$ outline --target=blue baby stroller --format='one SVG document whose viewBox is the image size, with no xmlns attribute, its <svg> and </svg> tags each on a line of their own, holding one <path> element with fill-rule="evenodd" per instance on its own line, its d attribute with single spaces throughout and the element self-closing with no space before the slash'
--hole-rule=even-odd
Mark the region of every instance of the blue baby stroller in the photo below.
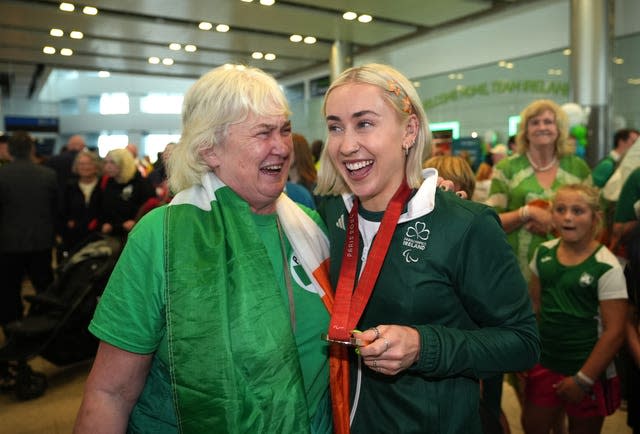
<svg viewBox="0 0 640 434">
<path fill-rule="evenodd" d="M 100 297 L 121 251 L 121 242 L 117 238 L 92 235 L 75 250 L 56 270 L 56 276 L 53 283 L 42 293 L 25 297 L 30 305 L 27 315 L 21 320 L 9 324 L 5 327 L 6 343 L 0 350 L 0 365 L 4 391 L 14 391 L 19 399 L 32 399 L 42 395 L 46 391 L 47 383 L 44 374 L 33 371 L 27 362 L 38 355 L 59 367 L 89 359 L 95 355 L 98 342 L 88 331 L 87 327 L 92 317 Z"/>
</svg>

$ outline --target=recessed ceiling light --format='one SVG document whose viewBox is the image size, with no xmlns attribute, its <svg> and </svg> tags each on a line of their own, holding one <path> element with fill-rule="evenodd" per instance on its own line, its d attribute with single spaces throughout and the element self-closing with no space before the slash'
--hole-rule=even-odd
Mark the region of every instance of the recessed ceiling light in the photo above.
<svg viewBox="0 0 640 434">
<path fill-rule="evenodd" d="M 351 11 L 347 11 L 342 15 L 343 19 L 351 21 L 357 18 L 357 14 L 356 13 Z"/>
<path fill-rule="evenodd" d="M 635 85 L 640 85 L 640 78 L 629 78 L 627 81 L 628 84 Z"/>
<path fill-rule="evenodd" d="M 71 39 L 82 39 L 84 35 L 83 34 L 82 32 L 78 31 L 71 31 L 69 35 Z"/>
<path fill-rule="evenodd" d="M 173 65 L 174 64 L 174 60 L 171 58 L 163 58 L 162 61 L 163 64 L 167 66 Z"/>
<path fill-rule="evenodd" d="M 363 14 L 358 17 L 358 21 L 362 23 L 368 23 L 372 21 L 372 16 L 367 14 Z"/>
<path fill-rule="evenodd" d="M 198 29 L 204 30 L 206 31 L 211 29 L 214 26 L 209 22 L 200 22 L 198 26 L 200 28 Z"/>
<path fill-rule="evenodd" d="M 274 4 L 275 2 L 275 0 L 260 0 L 260 4 L 266 6 L 270 6 Z"/>
<path fill-rule="evenodd" d="M 421 83 L 419 81 L 415 81 L 414 83 L 413 81 L 413 85 L 415 88 L 419 88 L 421 85 Z"/>
<path fill-rule="evenodd" d="M 448 78 L 452 80 L 455 79 L 455 74 L 451 73 L 449 75 L 448 73 Z"/>
<path fill-rule="evenodd" d="M 195 45 L 191 44 L 188 44 L 183 48 L 188 52 L 194 52 L 198 49 L 197 48 Z"/>
<path fill-rule="evenodd" d="M 498 62 L 498 66 L 501 67 L 505 67 L 506 65 L 506 61 L 502 60 Z"/>
<path fill-rule="evenodd" d="M 158 57 L 154 56 L 148 58 L 148 62 L 151 64 L 158 64 L 160 63 L 160 59 Z"/>
<path fill-rule="evenodd" d="M 265 60 L 272 61 L 276 59 L 276 55 L 273 53 L 266 53 L 264 57 Z"/>
<path fill-rule="evenodd" d="M 567 56 L 571 55 L 572 50 L 568 48 L 563 50 L 563 55 Z"/>
<path fill-rule="evenodd" d="M 54 47 L 49 46 L 45 46 L 44 48 L 43 46 L 43 52 L 46 54 L 55 54 L 56 50 Z"/>
<path fill-rule="evenodd" d="M 464 77 L 465 76 L 461 73 L 457 73 L 455 78 L 459 80 L 462 80 Z"/>
<path fill-rule="evenodd" d="M 181 44 L 177 43 L 170 43 L 169 45 L 169 49 L 172 50 L 176 51 L 181 50 L 182 47 Z"/>
<path fill-rule="evenodd" d="M 262 59 L 263 57 L 263 53 L 261 52 L 253 52 L 251 56 L 254 59 Z"/>
<path fill-rule="evenodd" d="M 316 43 L 316 38 L 312 36 L 308 36 L 303 39 L 304 43 L 308 44 L 312 44 Z"/>
<path fill-rule="evenodd" d="M 67 48 L 63 48 L 60 50 L 60 54 L 64 56 L 69 56 L 73 55 L 73 51 L 71 49 Z"/>
<path fill-rule="evenodd" d="M 94 7 L 90 6 L 85 6 L 83 9 L 83 13 L 87 15 L 97 15 L 98 13 L 98 9 Z"/>
<path fill-rule="evenodd" d="M 98 77 L 103 78 L 105 78 L 110 77 L 110 73 L 109 71 L 105 71 L 103 70 L 98 72 Z"/>
<path fill-rule="evenodd" d="M 613 60 L 614 63 L 618 65 L 620 65 L 624 63 L 624 59 L 620 57 L 614 57 Z"/>
<path fill-rule="evenodd" d="M 254 0 L 241 0 L 243 2 L 250 3 Z"/>
<path fill-rule="evenodd" d="M 50 35 L 56 37 L 62 37 L 64 34 L 63 30 L 55 28 L 52 28 L 50 31 Z"/>
<path fill-rule="evenodd" d="M 74 11 L 75 7 L 73 4 L 65 2 L 61 2 L 59 6 L 59 9 L 66 12 L 70 12 Z"/>
<path fill-rule="evenodd" d="M 505 66 L 508 69 L 512 69 L 514 68 L 514 64 L 511 62 L 507 62 Z"/>
<path fill-rule="evenodd" d="M 219 32 L 223 32 L 221 33 L 227 32 L 231 29 L 230 28 L 228 25 L 224 24 L 218 24 L 216 27 L 216 31 Z"/>
<path fill-rule="evenodd" d="M 302 35 L 294 34 L 289 37 L 290 41 L 297 43 L 302 41 L 303 39 Z"/>
</svg>

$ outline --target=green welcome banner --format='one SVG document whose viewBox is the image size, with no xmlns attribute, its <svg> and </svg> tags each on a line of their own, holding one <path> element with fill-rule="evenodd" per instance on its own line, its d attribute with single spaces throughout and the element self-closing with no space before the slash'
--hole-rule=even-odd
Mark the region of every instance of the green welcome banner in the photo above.
<svg viewBox="0 0 640 434">
<path fill-rule="evenodd" d="M 475 97 L 481 95 L 497 95 L 515 93 L 530 93 L 556 95 L 565 96 L 569 96 L 569 83 L 567 82 L 536 80 L 497 80 L 478 84 L 461 87 L 426 99 L 423 103 L 425 110 L 451 102 Z"/>
</svg>

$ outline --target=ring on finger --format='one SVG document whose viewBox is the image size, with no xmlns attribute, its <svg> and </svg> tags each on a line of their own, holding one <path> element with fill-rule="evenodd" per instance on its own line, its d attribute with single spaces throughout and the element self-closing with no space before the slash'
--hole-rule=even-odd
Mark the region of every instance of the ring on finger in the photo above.
<svg viewBox="0 0 640 434">
<path fill-rule="evenodd" d="M 385 344 L 385 348 L 383 352 L 385 352 L 389 349 L 390 345 L 389 341 L 385 338 L 383 338 L 384 344 Z"/>
<path fill-rule="evenodd" d="M 376 334 L 374 341 L 375 340 L 377 339 L 380 338 L 380 333 L 379 329 L 375 326 L 371 328 Z"/>
</svg>

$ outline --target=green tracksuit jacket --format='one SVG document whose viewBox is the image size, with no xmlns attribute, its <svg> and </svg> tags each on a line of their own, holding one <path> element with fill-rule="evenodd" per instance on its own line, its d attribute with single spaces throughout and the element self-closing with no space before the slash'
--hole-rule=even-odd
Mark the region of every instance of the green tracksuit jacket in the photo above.
<svg viewBox="0 0 640 434">
<path fill-rule="evenodd" d="M 395 376 L 385 376 L 360 365 L 354 352 L 351 367 L 351 407 L 357 402 L 351 433 L 482 433 L 479 412 L 479 380 L 505 372 L 526 370 L 538 361 L 540 346 L 535 320 L 525 282 L 495 212 L 486 206 L 462 199 L 436 188 L 436 172 L 427 168 L 423 185 L 412 197 L 400 219 L 371 297 L 358 326 L 360 331 L 377 325 L 396 324 L 412 326 L 420 332 L 421 348 L 419 360 L 409 369 Z M 354 199 L 351 195 L 323 197 L 318 208 L 328 227 L 331 245 L 331 277 L 334 288 L 338 279 L 348 214 Z M 368 212 L 360 207 L 360 221 L 380 222 L 383 214 Z M 363 250 L 361 228 L 360 255 Z"/>
</svg>

